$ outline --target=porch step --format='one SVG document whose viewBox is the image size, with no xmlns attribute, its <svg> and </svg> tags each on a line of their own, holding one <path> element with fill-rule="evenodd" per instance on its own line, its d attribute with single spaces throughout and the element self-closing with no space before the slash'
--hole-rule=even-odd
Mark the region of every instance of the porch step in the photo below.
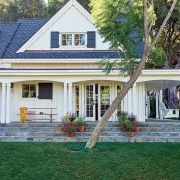
<svg viewBox="0 0 180 180">
<path fill-rule="evenodd" d="M 71 137 L 64 136 L 62 137 L 57 137 L 53 136 L 45 137 L 35 137 L 37 136 L 31 137 L 12 136 L 8 137 L 9 136 L 0 136 L 0 142 L 87 142 L 89 138 L 89 136 L 81 136 L 75 137 L 77 136 Z M 155 137 L 147 136 L 139 137 L 133 136 L 135 137 L 117 136 L 99 136 L 98 142 L 180 142 L 180 137 L 165 137 L 153 136 Z"/>
<path fill-rule="evenodd" d="M 24 124 L 20 123 L 0 124 L 0 141 L 11 142 L 84 142 L 88 141 L 89 137 L 97 124 L 97 122 L 88 122 L 88 126 L 84 133 L 76 132 L 74 137 L 67 137 L 67 132 L 61 132 L 62 123 L 28 123 Z M 98 141 L 101 142 L 180 142 L 180 121 L 172 122 L 145 122 L 141 124 L 140 132 L 136 133 L 134 137 L 130 138 L 128 133 L 122 131 L 119 122 L 108 122 L 99 137 Z"/>
</svg>

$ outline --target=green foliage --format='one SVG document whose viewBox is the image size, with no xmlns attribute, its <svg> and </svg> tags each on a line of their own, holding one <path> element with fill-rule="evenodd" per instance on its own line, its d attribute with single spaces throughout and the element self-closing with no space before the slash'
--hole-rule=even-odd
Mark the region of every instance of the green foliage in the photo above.
<svg viewBox="0 0 180 180">
<path fill-rule="evenodd" d="M 117 115 L 119 122 L 127 120 L 127 114 L 128 116 L 127 112 L 121 111 L 119 111 Z"/>
<path fill-rule="evenodd" d="M 49 0 L 49 1 L 45 10 L 45 16 L 50 18 L 51 17 L 60 9 L 69 1 L 67 0 Z M 90 0 L 77 0 L 86 10 L 90 12 L 90 9 L 88 5 L 90 2 Z"/>
<path fill-rule="evenodd" d="M 66 131 L 69 133 L 75 132 L 76 130 L 76 128 L 72 126 L 67 126 Z"/>
<path fill-rule="evenodd" d="M 110 42 L 110 48 L 114 50 L 119 52 L 119 55 L 115 61 L 110 61 L 108 57 L 104 57 L 99 63 L 102 70 L 107 74 L 116 69 L 120 71 L 120 74 L 129 75 L 131 76 L 134 72 L 139 62 L 137 59 L 141 57 L 140 53 L 138 53 L 136 48 L 139 43 L 143 42 L 143 27 L 142 12 L 143 14 L 142 1 L 140 0 L 135 0 L 131 1 L 127 0 L 113 0 L 115 1 L 107 0 L 100 0 L 102 1 L 91 0 L 90 6 L 92 9 L 92 15 L 95 20 L 97 26 L 100 34 L 104 37 L 104 42 Z M 123 56 L 122 52 L 123 50 Z"/>
<path fill-rule="evenodd" d="M 117 51 L 120 47 L 126 52 L 126 56 L 127 54 L 129 59 L 134 53 L 135 49 L 134 49 L 136 45 L 140 42 L 142 42 L 142 25 L 143 27 L 142 20 L 142 2 L 139 0 L 130 1 L 128 0 L 113 0 L 115 1 L 107 0 L 101 0 L 100 2 L 95 0 L 91 0 L 90 6 L 92 9 L 92 15 L 96 22 L 96 24 L 99 29 L 99 33 L 105 38 L 105 42 L 110 41 L 111 48 Z M 138 33 L 138 37 L 134 33 Z M 134 36 L 134 38 L 131 37 Z"/>
<path fill-rule="evenodd" d="M 148 117 L 152 118 L 156 118 L 156 100 L 155 96 L 150 96 L 150 116 Z"/>
<path fill-rule="evenodd" d="M 150 55 L 149 59 L 151 60 L 148 60 L 154 64 L 154 66 L 161 66 L 165 64 L 167 60 L 167 56 L 168 58 L 167 53 L 163 48 L 164 47 L 155 47 L 151 54 Z"/>
<path fill-rule="evenodd" d="M 135 127 L 133 123 L 131 121 L 127 121 L 126 126 L 129 132 L 134 132 L 135 131 Z"/>
<path fill-rule="evenodd" d="M 43 0 L 11 0 L 5 1 L 7 0 L 1 0 L 0 3 L 0 14 L 1 14 L 0 18 L 0 22 L 15 22 L 20 18 L 36 18 L 43 17 L 44 15 L 44 11 L 45 5 Z"/>
<path fill-rule="evenodd" d="M 85 117 L 84 116 L 80 116 L 76 118 L 78 119 L 75 120 L 75 125 L 78 126 L 87 126 L 87 123 L 85 121 Z"/>
<path fill-rule="evenodd" d="M 90 153 L 88 152 L 107 152 L 108 150 L 109 149 L 105 146 L 101 145 L 96 145 L 93 149 L 85 148 L 85 146 L 83 145 L 72 145 L 67 148 L 72 151 L 86 152 Z"/>
</svg>

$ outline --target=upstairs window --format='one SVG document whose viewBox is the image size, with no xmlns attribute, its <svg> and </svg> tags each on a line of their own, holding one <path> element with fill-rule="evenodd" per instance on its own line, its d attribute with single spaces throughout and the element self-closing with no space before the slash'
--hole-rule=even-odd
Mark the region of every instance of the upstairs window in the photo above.
<svg viewBox="0 0 180 180">
<path fill-rule="evenodd" d="M 22 84 L 22 98 L 36 98 L 36 84 Z"/>
<path fill-rule="evenodd" d="M 74 34 L 74 45 L 77 46 L 85 46 L 85 34 Z"/>
<path fill-rule="evenodd" d="M 72 46 L 72 34 L 62 34 L 62 46 Z"/>
<path fill-rule="evenodd" d="M 62 33 L 61 40 L 61 45 L 64 46 L 85 46 L 85 33 L 70 33 L 72 34 L 68 33 Z"/>
<path fill-rule="evenodd" d="M 96 32 L 94 31 L 87 31 L 87 33 L 62 33 L 57 31 L 53 31 L 52 33 L 51 31 L 50 48 L 73 47 L 81 47 L 86 48 L 84 47 L 91 48 L 96 48 Z"/>
</svg>

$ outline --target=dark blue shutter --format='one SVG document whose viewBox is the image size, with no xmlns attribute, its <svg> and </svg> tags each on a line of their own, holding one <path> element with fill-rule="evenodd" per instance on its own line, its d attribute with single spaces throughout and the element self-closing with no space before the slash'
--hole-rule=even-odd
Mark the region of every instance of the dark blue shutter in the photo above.
<svg viewBox="0 0 180 180">
<path fill-rule="evenodd" d="M 53 87 L 52 83 L 39 83 L 39 94 L 38 98 L 41 99 L 52 99 L 53 97 Z"/>
<path fill-rule="evenodd" d="M 87 48 L 96 48 L 96 32 L 94 31 L 88 31 L 87 34 Z"/>
<path fill-rule="evenodd" d="M 51 32 L 51 48 L 59 48 L 59 34 L 61 33 L 57 32 Z"/>
</svg>

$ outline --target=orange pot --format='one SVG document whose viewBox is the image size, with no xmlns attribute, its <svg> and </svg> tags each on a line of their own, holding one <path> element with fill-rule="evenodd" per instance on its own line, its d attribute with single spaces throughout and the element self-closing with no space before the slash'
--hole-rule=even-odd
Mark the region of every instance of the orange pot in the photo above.
<svg viewBox="0 0 180 180">
<path fill-rule="evenodd" d="M 128 132 L 128 131 L 127 127 L 123 127 L 123 132 Z"/>
<path fill-rule="evenodd" d="M 132 137 L 134 136 L 134 132 L 129 132 L 129 136 Z"/>
<path fill-rule="evenodd" d="M 85 128 L 85 126 L 80 126 L 78 127 L 80 132 L 84 132 Z"/>
<path fill-rule="evenodd" d="M 140 127 L 138 126 L 139 127 L 135 127 L 135 132 L 139 132 L 140 131 Z"/>
<path fill-rule="evenodd" d="M 68 137 L 73 137 L 74 136 L 74 132 L 70 132 L 72 133 L 68 133 Z"/>
</svg>

